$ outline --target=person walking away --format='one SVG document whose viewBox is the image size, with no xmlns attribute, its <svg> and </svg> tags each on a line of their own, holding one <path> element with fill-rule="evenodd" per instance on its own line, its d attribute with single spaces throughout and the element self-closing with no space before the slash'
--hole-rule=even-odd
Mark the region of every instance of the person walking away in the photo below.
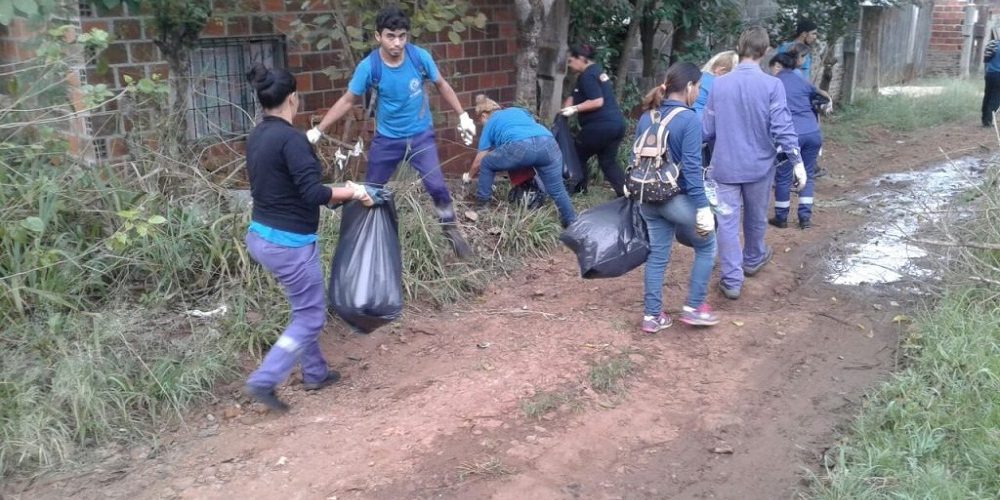
<svg viewBox="0 0 1000 500">
<path fill-rule="evenodd" d="M 526 168 L 533 168 L 540 179 L 543 188 L 556 204 L 562 226 L 566 227 L 577 218 L 562 178 L 563 161 L 561 151 L 551 132 L 536 122 L 533 116 L 521 108 L 503 109 L 499 104 L 483 95 L 477 95 L 475 112 L 481 125 L 483 126 L 479 144 L 479 152 L 475 158 L 469 172 L 470 177 L 478 177 L 476 196 L 476 206 L 480 208 L 487 206 L 492 196 L 492 187 L 497 172 L 508 172 Z"/>
<path fill-rule="evenodd" d="M 710 177 L 717 182 L 718 205 L 734 208 L 726 213 L 719 213 L 717 236 L 721 275 L 719 287 L 724 296 L 734 300 L 739 298 L 745 277 L 757 274 L 770 260 L 774 250 L 766 245 L 767 213 L 774 173 L 774 163 L 778 152 L 784 152 L 793 166 L 793 174 L 799 186 L 804 187 L 807 181 L 781 80 L 762 72 L 760 61 L 769 47 L 768 33 L 761 27 L 752 27 L 742 33 L 737 44 L 740 62 L 732 72 L 717 79 L 710 95 L 703 118 L 704 140 L 715 141 Z M 743 243 L 740 242 L 740 225 L 742 215 Z"/>
<path fill-rule="evenodd" d="M 715 55 L 701 68 L 702 74 L 700 82 L 700 89 L 699 94 L 692 108 L 696 113 L 699 119 L 701 118 L 715 79 L 730 72 L 739 62 L 736 51 L 722 51 Z"/>
<path fill-rule="evenodd" d="M 810 82 L 799 77 L 790 66 L 794 66 L 795 62 L 791 54 L 783 53 L 774 57 L 784 69 L 780 70 L 776 76 L 782 82 L 785 92 L 787 105 L 798 141 L 801 158 L 805 168 L 807 179 L 805 185 L 799 187 L 797 212 L 798 224 L 801 229 L 807 229 L 812 226 L 812 212 L 816 167 L 818 155 L 823 143 L 821 130 L 812 105 L 813 100 L 819 95 L 819 90 Z M 779 156 L 776 168 L 775 187 L 775 216 L 768 221 L 771 225 L 780 228 L 786 228 L 790 205 L 791 184 L 793 179 L 792 164 Z"/>
<path fill-rule="evenodd" d="M 793 38 L 779 45 L 777 52 L 782 53 L 790 52 L 796 43 L 802 43 L 810 48 L 814 47 L 815 43 L 818 38 L 818 25 L 814 22 L 808 19 L 801 19 L 797 22 Z M 812 58 L 811 49 L 810 53 L 806 54 L 802 63 L 798 65 L 798 73 L 807 80 L 811 80 Z"/>
<path fill-rule="evenodd" d="M 358 64 L 344 94 L 328 111 L 319 124 L 307 133 L 310 142 L 317 143 L 324 131 L 344 116 L 361 96 L 372 88 L 377 93 L 376 132 L 371 144 L 366 173 L 366 183 L 382 186 L 389 181 L 401 162 L 405 161 L 418 171 L 425 187 L 433 200 L 436 213 L 447 237 L 457 255 L 463 259 L 473 254 L 458 228 L 453 203 L 440 166 L 428 96 L 424 88 L 424 80 L 434 82 L 443 99 L 459 116 L 458 130 L 466 145 L 471 145 L 476 131 L 474 122 L 463 109 L 454 90 L 439 72 L 436 63 L 426 50 L 408 43 L 410 20 L 397 6 L 387 6 L 377 14 L 375 39 L 380 45 Z"/>
<path fill-rule="evenodd" d="M 994 29 L 992 33 L 994 38 L 987 45 L 984 51 L 985 75 L 985 86 L 981 112 L 982 112 L 982 123 L 983 127 L 994 127 L 994 115 L 1000 106 L 1000 40 L 998 30 Z"/>
<path fill-rule="evenodd" d="M 640 139 L 655 124 L 672 117 L 667 124 L 669 155 L 667 159 L 680 167 L 682 191 L 662 203 L 641 202 L 640 213 L 647 225 L 650 244 L 650 252 L 645 266 L 644 287 L 644 314 L 641 327 L 643 332 L 654 333 L 670 326 L 673 320 L 663 309 L 663 281 L 675 237 L 688 241 L 694 249 L 695 255 L 690 274 L 687 300 L 682 309 L 681 322 L 697 326 L 710 326 L 718 323 L 719 319 L 712 311 L 706 300 L 716 253 L 715 220 L 703 187 L 702 144 L 701 122 L 691 107 L 699 96 L 699 82 L 703 75 L 695 64 L 685 62 L 672 65 L 667 72 L 665 82 L 651 93 L 644 102 L 644 112 L 636 126 L 636 139 Z"/>
<path fill-rule="evenodd" d="M 589 180 L 587 165 L 590 158 L 596 155 L 605 178 L 611 185 L 617 196 L 622 196 L 625 179 L 624 173 L 618 162 L 618 151 L 624 137 L 626 125 L 621 111 L 616 99 L 612 82 L 600 65 L 594 62 L 595 50 L 591 45 L 582 45 L 570 49 L 568 61 L 569 70 L 579 74 L 572 96 L 567 99 L 561 112 L 563 116 L 570 117 L 577 114 L 580 127 L 575 143 L 577 155 L 584 170 L 583 179 L 569 179 L 570 187 L 573 192 L 587 192 Z"/>
<path fill-rule="evenodd" d="M 286 412 L 289 406 L 276 397 L 275 388 L 285 380 L 296 363 L 301 364 L 304 390 L 320 390 L 341 378 L 338 372 L 329 369 L 317 341 L 327 315 L 324 282 L 317 244 L 317 235 L 320 207 L 358 199 L 367 207 L 383 202 L 381 189 L 347 183 L 346 187 L 329 187 L 321 184 L 321 165 L 305 135 L 291 126 L 299 105 L 295 78 L 287 70 L 266 68 L 258 63 L 247 75 L 265 112 L 262 120 L 249 135 L 246 145 L 247 164 L 252 200 L 252 219 L 245 239 L 249 254 L 281 283 L 292 306 L 291 321 L 257 368 L 246 381 L 246 392 L 254 399 L 277 411 Z"/>
</svg>

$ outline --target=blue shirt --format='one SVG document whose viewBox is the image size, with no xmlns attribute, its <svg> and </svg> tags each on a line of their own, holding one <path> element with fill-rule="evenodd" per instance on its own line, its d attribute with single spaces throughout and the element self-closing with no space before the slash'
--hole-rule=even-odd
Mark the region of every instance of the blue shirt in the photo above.
<svg viewBox="0 0 1000 500">
<path fill-rule="evenodd" d="M 702 162 L 702 133 L 700 120 L 695 112 L 682 111 L 673 118 L 667 126 L 669 151 L 672 161 L 679 166 L 682 177 L 684 191 L 697 208 L 710 207 L 709 202 L 704 192 L 704 178 Z M 658 109 L 661 119 L 665 119 L 668 114 L 676 107 L 688 108 L 678 100 L 665 100 Z M 636 126 L 636 139 L 648 129 L 653 121 L 650 112 L 646 111 L 640 118 Z"/>
<path fill-rule="evenodd" d="M 578 105 L 589 100 L 603 98 L 603 105 L 595 110 L 579 113 L 578 117 L 581 127 L 596 123 L 624 124 L 624 119 L 616 99 L 613 85 L 610 78 L 598 64 L 591 64 L 579 76 L 572 95 L 573 104 Z"/>
<path fill-rule="evenodd" d="M 429 108 L 429 100 L 424 87 L 423 77 L 414 63 L 406 60 L 407 51 L 403 50 L 404 60 L 399 67 L 390 67 L 383 62 L 381 77 L 378 84 L 377 119 L 376 131 L 381 135 L 390 138 L 408 138 L 423 132 L 432 127 L 432 115 Z M 364 95 L 371 86 L 371 78 L 370 59 L 366 57 L 358 65 L 348 85 L 348 90 L 353 94 L 359 96 Z M 414 46 L 412 52 L 420 57 L 428 79 L 436 84 L 440 78 L 439 71 L 431 55 L 424 49 Z"/>
<path fill-rule="evenodd" d="M 1000 72 L 1000 50 L 998 50 L 988 62 L 986 66 L 985 72 L 992 73 Z"/>
<path fill-rule="evenodd" d="M 515 107 L 495 111 L 491 113 L 482 131 L 479 143 L 479 150 L 484 151 L 513 142 L 540 136 L 553 136 L 550 131 L 536 122 L 534 118 L 525 109 Z"/>
<path fill-rule="evenodd" d="M 702 76 L 700 80 L 700 87 L 699 94 L 692 108 L 695 112 L 699 119 L 703 116 L 705 106 L 707 104 L 709 95 L 715 79 L 715 75 L 709 72 L 702 72 Z"/>
<path fill-rule="evenodd" d="M 795 71 L 799 76 L 808 80 L 811 79 L 811 73 L 810 71 L 811 67 L 812 55 L 810 52 L 805 58 L 801 67 L 796 69 Z M 786 41 L 779 46 L 777 50 L 778 53 L 785 53 L 792 49 L 796 41 Z"/>
<path fill-rule="evenodd" d="M 787 106 L 790 113 L 795 132 L 799 136 L 819 131 L 819 124 L 812 107 L 812 98 L 818 94 L 816 87 L 810 82 L 803 79 L 790 70 L 784 69 L 777 76 L 784 86 Z"/>
<path fill-rule="evenodd" d="M 274 244 L 286 247 L 295 248 L 302 247 L 316 242 L 318 238 L 316 234 L 303 234 L 286 231 L 270 227 L 257 221 L 252 221 L 249 227 L 249 231 L 253 232 L 260 236 L 264 240 Z"/>
<path fill-rule="evenodd" d="M 717 182 L 733 184 L 758 182 L 771 175 L 776 156 L 779 151 L 787 154 L 794 164 L 801 161 L 798 145 L 798 141 L 787 106 L 784 88 L 780 80 L 763 72 L 757 62 L 742 62 L 731 72 L 716 79 L 703 116 L 703 132 L 705 141 L 716 140 L 712 158 L 713 177 Z"/>
</svg>

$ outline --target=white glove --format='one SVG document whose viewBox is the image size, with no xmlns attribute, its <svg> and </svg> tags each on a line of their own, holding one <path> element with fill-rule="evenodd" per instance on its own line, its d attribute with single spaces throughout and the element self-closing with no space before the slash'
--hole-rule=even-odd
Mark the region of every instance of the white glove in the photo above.
<svg viewBox="0 0 1000 500">
<path fill-rule="evenodd" d="M 306 135 L 308 140 L 311 144 L 315 144 L 319 141 L 323 134 L 317 127 L 315 127 L 307 131 Z"/>
<path fill-rule="evenodd" d="M 825 115 L 827 115 L 832 114 L 833 110 L 833 103 L 832 101 L 823 106 L 822 110 Z"/>
<path fill-rule="evenodd" d="M 367 188 L 363 185 L 354 183 L 348 180 L 345 184 L 345 188 L 353 190 L 352 197 L 353 200 L 359 200 L 366 207 L 370 207 L 374 205 L 374 201 L 368 193 Z"/>
<path fill-rule="evenodd" d="M 364 151 L 363 146 L 363 142 L 360 137 L 349 154 L 351 156 L 357 157 L 362 155 Z"/>
<path fill-rule="evenodd" d="M 715 219 L 711 207 L 705 207 L 703 208 L 698 208 L 696 212 L 696 221 L 695 225 L 696 231 L 702 237 L 706 236 L 715 229 Z"/>
<path fill-rule="evenodd" d="M 563 108 L 560 112 L 563 116 L 568 117 L 570 117 L 574 115 L 579 111 L 577 106 L 573 105 L 575 106 L 571 106 Z"/>
<path fill-rule="evenodd" d="M 796 181 L 797 187 L 801 189 L 805 187 L 807 180 L 807 176 L 804 164 L 800 161 L 794 165 L 793 170 L 793 175 Z"/>
<path fill-rule="evenodd" d="M 348 156 L 343 153 L 342 149 L 338 147 L 336 151 L 334 156 L 336 164 L 339 170 L 343 170 L 349 158 Z"/>
<path fill-rule="evenodd" d="M 469 172 L 466 172 L 462 174 L 462 179 L 463 183 L 468 184 L 471 182 L 471 176 Z"/>
<path fill-rule="evenodd" d="M 473 139 L 476 134 L 476 127 L 474 122 L 466 111 L 460 115 L 459 120 L 458 131 L 465 145 L 470 146 L 472 145 Z"/>
</svg>

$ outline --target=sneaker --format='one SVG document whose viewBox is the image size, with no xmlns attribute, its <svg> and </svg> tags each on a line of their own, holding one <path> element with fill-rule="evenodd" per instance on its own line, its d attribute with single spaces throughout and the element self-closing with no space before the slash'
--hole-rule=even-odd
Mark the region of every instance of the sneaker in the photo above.
<svg viewBox="0 0 1000 500">
<path fill-rule="evenodd" d="M 269 387 L 254 386 L 249 384 L 245 386 L 245 392 L 253 399 L 265 405 L 270 409 L 280 413 L 284 413 L 290 410 L 290 406 L 278 399 L 273 388 Z"/>
<path fill-rule="evenodd" d="M 314 391 L 322 389 L 339 381 L 341 377 L 340 373 L 335 370 L 329 369 L 325 378 L 319 382 L 311 383 L 303 383 L 303 389 L 306 391 Z"/>
<path fill-rule="evenodd" d="M 773 256 L 773 248 L 769 246 L 766 249 L 764 257 L 760 263 L 754 266 L 744 266 L 744 275 L 749 277 L 758 274 L 771 260 Z"/>
<path fill-rule="evenodd" d="M 802 230 L 808 229 L 812 227 L 811 221 L 812 220 L 807 218 L 805 219 L 800 219 L 798 223 L 800 229 L 804 229 Z"/>
<path fill-rule="evenodd" d="M 686 305 L 683 308 L 683 312 L 680 321 L 693 326 L 712 326 L 718 324 L 720 320 L 712 311 L 707 303 L 704 303 L 696 309 Z"/>
<path fill-rule="evenodd" d="M 650 316 L 644 316 L 642 323 L 642 331 L 648 333 L 655 333 L 671 326 L 672 324 L 672 320 L 670 316 L 662 311 L 658 317 Z"/>
<path fill-rule="evenodd" d="M 735 300 L 739 299 L 742 291 L 738 288 L 732 288 L 726 287 L 720 280 L 718 287 L 722 294 L 727 298 L 731 300 Z"/>
<path fill-rule="evenodd" d="M 446 238 L 452 246 L 457 256 L 461 259 L 467 259 L 471 257 L 473 253 L 470 247 L 456 225 L 454 223 L 444 224 L 444 233 Z"/>
<path fill-rule="evenodd" d="M 775 217 L 768 219 L 768 223 L 773 226 L 777 228 L 788 228 L 787 219 L 780 219 Z"/>
</svg>

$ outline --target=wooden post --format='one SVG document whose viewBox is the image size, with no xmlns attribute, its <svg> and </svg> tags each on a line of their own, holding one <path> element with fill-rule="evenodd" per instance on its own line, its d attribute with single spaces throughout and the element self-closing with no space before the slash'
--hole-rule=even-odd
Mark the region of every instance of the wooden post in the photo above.
<svg viewBox="0 0 1000 500">
<path fill-rule="evenodd" d="M 860 42 L 859 32 L 862 20 L 859 17 L 858 26 L 854 29 L 848 31 L 843 40 L 843 71 L 840 96 L 840 100 L 842 104 L 852 104 L 854 101 L 858 67 L 857 54 L 859 48 Z M 865 11 L 862 7 L 861 16 L 862 19 Z"/>
<path fill-rule="evenodd" d="M 978 12 L 974 2 L 971 0 L 965 7 L 965 18 L 962 27 L 962 32 L 963 40 L 960 64 L 960 74 L 961 78 L 968 78 L 970 75 L 970 65 L 972 57 L 972 52 L 974 29 L 976 18 Z"/>
</svg>

